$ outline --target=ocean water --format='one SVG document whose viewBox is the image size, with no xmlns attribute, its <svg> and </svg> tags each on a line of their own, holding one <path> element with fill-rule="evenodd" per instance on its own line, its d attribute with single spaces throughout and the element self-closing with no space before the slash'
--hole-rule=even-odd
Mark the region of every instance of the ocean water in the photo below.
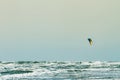
<svg viewBox="0 0 120 80">
<path fill-rule="evenodd" d="M 0 62 L 0 80 L 120 80 L 120 62 L 102 62 L 98 61 L 90 62 L 72 62 L 68 61 L 64 62 L 60 62 L 54 61 L 55 62 L 39 61 L 19 61 L 17 62 Z"/>
</svg>

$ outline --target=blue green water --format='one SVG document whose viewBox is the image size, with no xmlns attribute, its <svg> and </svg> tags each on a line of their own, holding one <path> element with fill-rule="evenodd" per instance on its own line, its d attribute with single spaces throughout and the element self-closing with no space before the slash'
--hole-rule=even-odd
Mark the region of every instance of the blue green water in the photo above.
<svg viewBox="0 0 120 80">
<path fill-rule="evenodd" d="M 0 62 L 0 80 L 120 80 L 120 62 L 102 62 L 98 61 L 90 62 L 73 62 L 67 61 L 63 62 L 53 61 L 55 62 L 37 61 L 20 61 L 16 62 Z"/>
</svg>

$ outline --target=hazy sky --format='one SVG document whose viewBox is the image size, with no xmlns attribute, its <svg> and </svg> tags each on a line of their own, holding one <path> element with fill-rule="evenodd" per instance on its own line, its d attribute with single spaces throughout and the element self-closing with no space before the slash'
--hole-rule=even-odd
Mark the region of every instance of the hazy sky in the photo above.
<svg viewBox="0 0 120 80">
<path fill-rule="evenodd" d="M 62 61 L 93 61 L 97 60 L 104 61 L 120 61 L 120 0 L 1 0 L 0 3 L 0 60 L 3 61 L 8 61 L 29 60 L 44 60 L 57 61 L 55 60 Z M 87 40 L 88 36 L 92 38 L 94 42 L 93 46 L 90 46 Z"/>
</svg>

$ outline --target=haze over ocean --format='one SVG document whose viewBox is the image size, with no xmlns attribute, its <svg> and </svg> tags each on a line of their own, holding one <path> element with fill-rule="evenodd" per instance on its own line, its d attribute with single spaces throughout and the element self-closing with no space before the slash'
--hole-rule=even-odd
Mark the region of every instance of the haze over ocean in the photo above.
<svg viewBox="0 0 120 80">
<path fill-rule="evenodd" d="M 41 61 L 39 60 L 46 61 L 100 61 L 120 61 L 120 35 L 119 37 L 120 31 L 120 0 L 1 0 L 0 3 L 0 60 L 3 61 L 13 61 L 25 60 Z M 93 39 L 93 46 L 90 46 L 87 40 L 89 37 Z"/>
</svg>

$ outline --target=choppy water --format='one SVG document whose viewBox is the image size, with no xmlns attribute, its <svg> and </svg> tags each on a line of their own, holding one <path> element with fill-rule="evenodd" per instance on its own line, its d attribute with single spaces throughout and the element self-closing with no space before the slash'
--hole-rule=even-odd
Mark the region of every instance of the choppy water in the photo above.
<svg viewBox="0 0 120 80">
<path fill-rule="evenodd" d="M 33 61 L 20 61 L 18 62 L 0 62 L 0 80 L 120 80 L 120 62 L 102 62 L 98 61 L 92 62 L 60 62 L 53 62 L 39 61 L 41 62 Z"/>
</svg>

